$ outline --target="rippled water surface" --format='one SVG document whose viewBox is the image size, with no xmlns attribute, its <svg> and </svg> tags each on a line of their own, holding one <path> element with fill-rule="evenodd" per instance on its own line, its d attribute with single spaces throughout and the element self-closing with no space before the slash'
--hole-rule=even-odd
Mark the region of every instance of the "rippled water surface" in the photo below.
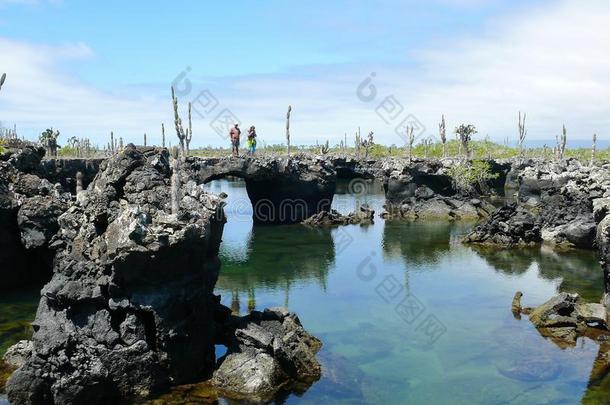
<svg viewBox="0 0 610 405">
<path fill-rule="evenodd" d="M 291 404 L 392 404 L 396 403 L 449 404 L 544 404 L 607 403 L 610 399 L 610 380 L 592 375 L 592 365 L 598 353 L 598 344 L 585 338 L 579 340 L 576 347 L 563 350 L 539 335 L 526 318 L 519 320 L 513 318 L 509 305 L 516 290 L 524 292 L 523 305 L 539 305 L 558 291 L 577 291 L 588 300 L 599 300 L 602 290 L 602 274 L 593 252 L 555 252 L 547 248 L 526 250 L 475 249 L 461 245 L 459 240 L 473 225 L 438 222 L 391 222 L 377 218 L 372 226 L 349 226 L 328 230 L 313 230 L 300 225 L 252 227 L 251 209 L 243 181 L 218 180 L 206 186 L 211 191 L 228 193 L 227 222 L 221 248 L 222 267 L 217 287 L 224 304 L 241 313 L 272 306 L 286 306 L 298 313 L 305 327 L 325 343 L 318 356 L 323 364 L 324 376 L 304 393 L 283 395 L 276 402 Z M 28 331 L 24 321 L 33 318 L 36 301 L 30 293 L 0 298 L 0 352 Z M 379 212 L 383 203 L 383 192 L 373 185 L 366 195 L 355 196 L 347 193 L 346 184 L 342 184 L 333 203 L 341 212 L 351 211 L 358 202 L 368 202 Z"/>
</svg>

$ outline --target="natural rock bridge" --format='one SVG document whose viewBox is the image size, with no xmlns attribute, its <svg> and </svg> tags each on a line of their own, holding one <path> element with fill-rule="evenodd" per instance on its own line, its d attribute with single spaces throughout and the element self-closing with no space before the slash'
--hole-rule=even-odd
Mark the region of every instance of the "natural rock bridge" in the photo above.
<svg viewBox="0 0 610 405">
<path fill-rule="evenodd" d="M 231 176 L 241 178 L 245 180 L 247 192 L 253 208 L 253 219 L 256 224 L 275 224 L 299 222 L 321 211 L 330 209 L 336 186 L 336 172 L 329 162 L 322 160 L 304 156 L 294 158 L 211 158 L 207 159 L 195 158 L 189 158 L 187 162 L 190 177 L 199 183 L 207 183 L 214 180 Z"/>
</svg>

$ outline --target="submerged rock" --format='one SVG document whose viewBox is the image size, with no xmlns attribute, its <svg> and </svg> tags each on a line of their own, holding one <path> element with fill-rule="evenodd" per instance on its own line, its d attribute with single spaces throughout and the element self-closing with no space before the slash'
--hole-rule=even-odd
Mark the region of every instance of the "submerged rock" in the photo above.
<svg viewBox="0 0 610 405">
<path fill-rule="evenodd" d="M 532 309 L 529 314 L 529 319 L 542 335 L 550 339 L 562 348 L 574 346 L 578 336 L 602 333 L 606 335 L 610 334 L 607 321 L 608 315 L 604 305 L 597 303 L 585 303 L 578 294 L 572 294 L 563 292 L 537 307 Z"/>
<path fill-rule="evenodd" d="M 265 401 L 271 398 L 280 388 L 289 389 L 292 384 L 309 385 L 321 377 L 321 368 L 316 358 L 316 354 L 322 345 L 320 341 L 305 331 L 297 316 L 282 308 L 271 308 L 261 312 L 254 311 L 244 317 L 230 317 L 224 325 L 223 340 L 229 349 L 226 355 L 220 360 L 220 364 L 211 381 L 225 396 L 237 398 L 247 398 L 251 401 Z"/>
<path fill-rule="evenodd" d="M 55 259 L 53 279 L 43 288 L 35 322 L 31 357 L 12 375 L 7 384 L 8 399 L 14 404 L 81 403 L 110 403 L 132 398 L 144 398 L 173 384 L 185 383 L 210 376 L 214 368 L 215 309 L 218 301 L 212 292 L 218 275 L 219 263 L 217 256 L 223 225 L 219 214 L 220 200 L 191 183 L 182 188 L 179 215 L 170 215 L 170 171 L 167 151 L 153 150 L 144 154 L 129 144 L 124 152 L 104 162 L 101 171 L 80 199 L 59 218 L 60 230 L 50 243 L 60 248 Z"/>
<path fill-rule="evenodd" d="M 401 218 L 413 220 L 418 219 L 466 220 L 475 220 L 488 217 L 495 208 L 493 205 L 478 199 L 465 198 L 461 197 L 445 197 L 436 195 L 426 199 L 413 198 L 408 201 L 404 201 L 399 207 L 386 205 L 386 211 L 381 214 L 382 217 L 390 219 Z"/>
<path fill-rule="evenodd" d="M 375 211 L 370 208 L 366 205 L 362 205 L 357 211 L 344 215 L 335 210 L 323 211 L 310 217 L 301 223 L 313 227 L 324 227 L 345 225 L 354 224 L 369 224 L 373 223 Z"/>
</svg>

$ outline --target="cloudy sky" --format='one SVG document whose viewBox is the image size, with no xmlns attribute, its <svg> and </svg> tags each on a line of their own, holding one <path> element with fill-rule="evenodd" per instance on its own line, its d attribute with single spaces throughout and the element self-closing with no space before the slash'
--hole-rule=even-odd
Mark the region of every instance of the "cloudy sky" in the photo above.
<svg viewBox="0 0 610 405">
<path fill-rule="evenodd" d="M 588 144 L 594 131 L 601 140 L 610 140 L 610 3 L 606 0 L 527 0 L 333 1 L 311 0 L 307 2 L 264 1 L 200 2 L 181 1 L 165 2 L 0 0 L 0 72 L 7 72 L 7 81 L 0 93 L 0 120 L 6 126 L 16 125 L 22 135 L 32 139 L 48 126 L 61 130 L 63 136 L 91 137 L 99 145 L 107 142 L 110 130 L 127 141 L 140 142 L 146 131 L 150 143 L 159 143 L 161 122 L 173 136 L 170 86 L 175 85 L 184 115 L 187 101 L 193 101 L 194 145 L 223 145 L 226 122 L 237 120 L 244 126 L 256 125 L 261 139 L 270 144 L 284 142 L 286 106 L 293 105 L 291 128 L 293 143 L 338 142 L 346 136 L 351 143 L 355 129 L 375 132 L 377 142 L 400 145 L 405 123 L 417 126 L 422 137 L 436 136 L 441 113 L 446 115 L 448 128 L 463 122 L 476 124 L 480 136 L 515 144 L 518 111 L 527 112 L 530 144 L 551 143 L 565 122 L 572 146 Z"/>
</svg>

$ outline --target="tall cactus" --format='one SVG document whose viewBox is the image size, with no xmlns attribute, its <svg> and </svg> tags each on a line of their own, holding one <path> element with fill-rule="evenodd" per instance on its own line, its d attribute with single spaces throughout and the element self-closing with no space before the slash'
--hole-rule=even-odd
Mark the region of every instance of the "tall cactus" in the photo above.
<svg viewBox="0 0 610 405">
<path fill-rule="evenodd" d="M 370 131 L 366 140 L 361 140 L 361 146 L 364 148 L 365 152 L 365 160 L 368 160 L 368 157 L 370 149 L 374 144 L 374 132 Z"/>
<path fill-rule="evenodd" d="M 326 155 L 328 153 L 330 149 L 329 145 L 329 141 L 327 139 L 325 144 L 320 146 L 319 148 L 322 155 Z"/>
<path fill-rule="evenodd" d="M 564 124 L 563 126 L 562 133 L 560 136 L 556 136 L 556 140 L 557 144 L 556 149 L 556 157 L 559 161 L 563 160 L 565 152 L 567 140 L 567 130 Z"/>
<path fill-rule="evenodd" d="M 110 138 L 110 150 L 111 154 L 114 154 L 116 152 L 115 141 L 113 131 L 111 131 Z"/>
<path fill-rule="evenodd" d="M 182 157 L 180 156 L 180 152 L 178 148 L 174 147 L 171 152 L 170 167 L 171 165 L 172 172 L 171 176 L 170 193 L 171 213 L 174 215 L 178 215 L 180 207 L 180 196 L 181 178 L 180 180 L 181 161 Z"/>
<path fill-rule="evenodd" d="M 525 127 L 526 116 L 525 112 L 521 117 L 521 112 L 519 112 L 519 115 L 518 120 L 519 118 L 518 127 L 518 142 L 519 156 L 522 161 L 524 158 L 524 141 L 526 137 L 527 133 L 527 131 Z"/>
<path fill-rule="evenodd" d="M 84 177 L 82 172 L 81 171 L 77 171 L 76 176 L 76 195 L 78 199 L 79 195 L 80 194 L 81 194 L 84 189 L 83 182 L 84 184 L 83 177 Z"/>
<path fill-rule="evenodd" d="M 186 151 L 185 148 L 185 144 L 186 134 L 182 125 L 182 121 L 179 115 L 178 108 L 178 101 L 175 95 L 175 91 L 172 85 L 171 91 L 174 115 L 174 120 L 177 137 L 179 138 L 180 152 L 184 155 Z"/>
<path fill-rule="evenodd" d="M 291 111 L 292 109 L 290 104 L 288 108 L 286 116 L 286 131 L 287 151 L 288 156 L 290 153 L 290 119 Z"/>
<path fill-rule="evenodd" d="M 147 146 L 147 135 L 145 132 L 143 138 L 144 146 Z"/>
<path fill-rule="evenodd" d="M 443 114 L 442 117 L 441 121 L 439 125 L 439 133 L 441 141 L 443 145 L 443 157 L 447 157 L 447 147 L 446 140 L 447 142 L 446 133 L 446 127 L 445 118 Z"/>
<path fill-rule="evenodd" d="M 407 146 L 408 156 L 409 162 L 412 162 L 412 158 L 413 144 L 415 139 L 414 134 L 414 127 L 412 126 L 408 126 L 406 130 L 407 130 Z"/>
<path fill-rule="evenodd" d="M 188 128 L 186 133 L 185 134 L 185 140 L 186 156 L 188 156 L 190 151 L 190 143 L 192 139 L 193 132 L 192 131 L 192 123 L 191 106 L 191 102 L 189 102 L 188 105 Z"/>
<path fill-rule="evenodd" d="M 162 147 L 165 148 L 165 132 L 164 123 L 161 124 L 162 140 Z"/>
</svg>

